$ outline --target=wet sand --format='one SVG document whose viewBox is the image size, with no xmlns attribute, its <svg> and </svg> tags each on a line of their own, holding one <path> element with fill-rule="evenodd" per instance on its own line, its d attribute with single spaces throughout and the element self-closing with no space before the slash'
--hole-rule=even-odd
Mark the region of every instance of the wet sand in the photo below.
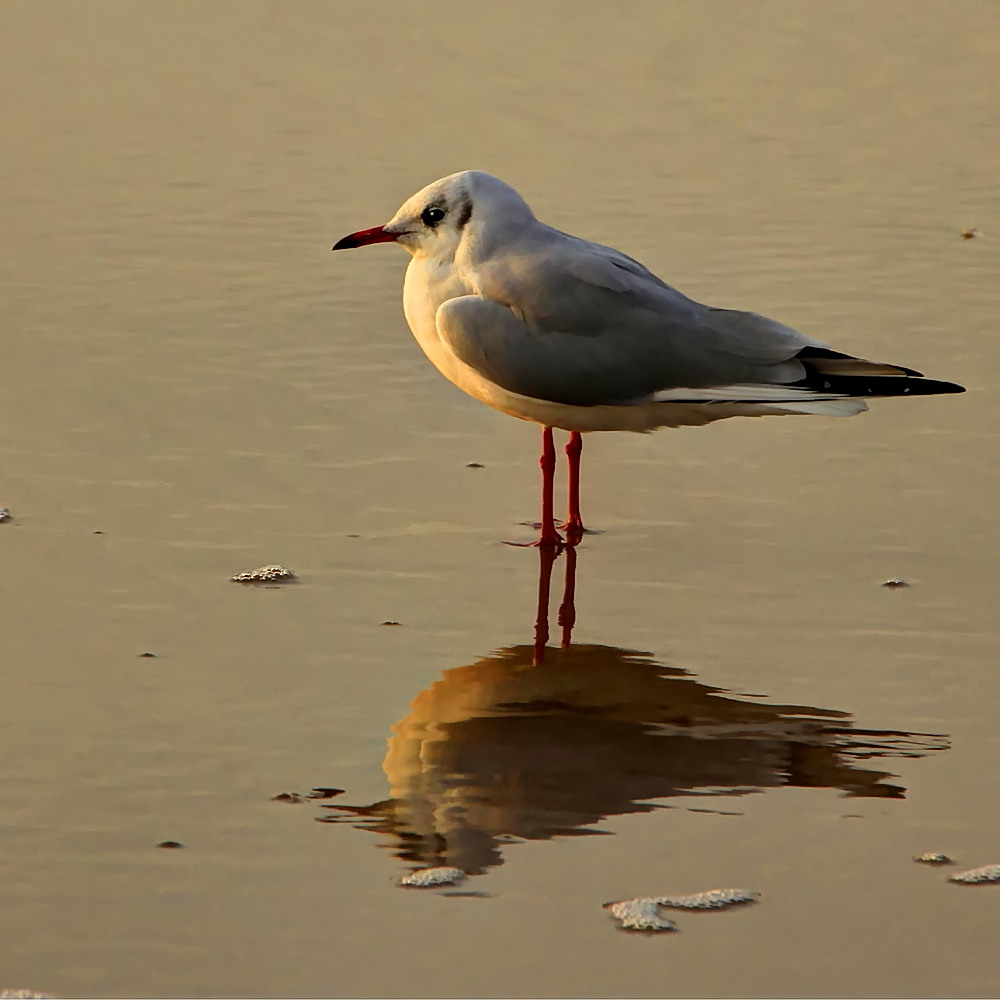
<svg viewBox="0 0 1000 1000">
<path fill-rule="evenodd" d="M 996 553 L 998 549 L 997 268 L 995 83 L 1000 21 L 991 5 L 901 3 L 822 5 L 574 5 L 124 3 L 7 2 L 0 13 L 0 50 L 4 328 L 0 486 L 5 683 L 0 709 L 5 904 L 0 910 L 0 984 L 67 996 L 995 996 L 1000 887 L 957 885 L 913 856 L 943 850 L 963 869 L 998 862 Z M 760 311 L 849 350 L 967 385 L 965 396 L 883 401 L 853 420 L 772 417 L 648 435 L 587 436 L 582 513 L 595 530 L 576 551 L 573 645 L 559 650 L 566 554 L 554 564 L 545 662 L 535 665 L 539 553 L 501 545 L 537 514 L 537 429 L 484 409 L 449 385 L 424 361 L 400 314 L 403 253 L 390 247 L 331 257 L 337 237 L 385 221 L 404 197 L 435 177 L 474 166 L 514 183 L 545 222 L 627 251 L 696 299 Z M 680 932 L 650 937 L 618 931 L 602 903 L 730 886 L 760 891 L 760 902 L 731 913 L 670 913 Z M 469 872 L 460 887 L 400 889 L 408 871 L 441 863 Z M 243 587 L 230 577 L 272 563 L 289 568 L 297 583 Z M 331 800 L 273 801 L 318 787 L 345 789 Z"/>
</svg>

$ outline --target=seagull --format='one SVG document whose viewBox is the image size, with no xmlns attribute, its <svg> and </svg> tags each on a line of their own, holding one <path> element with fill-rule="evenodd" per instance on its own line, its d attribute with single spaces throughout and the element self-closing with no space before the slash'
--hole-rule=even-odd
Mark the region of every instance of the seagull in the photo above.
<svg viewBox="0 0 1000 1000">
<path fill-rule="evenodd" d="M 851 416 L 867 409 L 867 398 L 964 392 L 960 385 L 928 379 L 908 367 L 869 361 L 836 351 L 822 341 L 756 313 L 708 306 L 690 299 L 621 251 L 561 232 L 539 221 L 517 191 L 490 173 L 471 169 L 439 179 L 410 197 L 386 224 L 353 233 L 337 241 L 332 250 L 398 242 L 411 256 L 404 281 L 403 310 L 410 329 L 430 361 L 450 381 L 476 399 L 504 413 L 542 425 L 542 513 L 538 546 L 576 545 L 584 533 L 579 494 L 582 433 L 599 431 L 648 432 L 661 427 L 699 426 L 728 417 L 792 414 Z M 557 527 L 552 509 L 556 460 L 553 427 L 568 431 L 568 518 Z"/>
</svg>

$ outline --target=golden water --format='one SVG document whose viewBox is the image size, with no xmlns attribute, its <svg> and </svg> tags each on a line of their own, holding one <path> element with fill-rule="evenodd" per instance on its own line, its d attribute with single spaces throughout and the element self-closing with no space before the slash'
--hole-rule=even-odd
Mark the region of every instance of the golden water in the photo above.
<svg viewBox="0 0 1000 1000">
<path fill-rule="evenodd" d="M 10 0 L 0 8 L 2 311 L 0 479 L 3 633 L 0 984 L 69 996 L 995 996 L 1000 888 L 954 886 L 911 855 L 941 849 L 969 866 L 1000 861 L 996 632 L 998 280 L 996 65 L 1000 65 L 1000 14 L 991 2 L 531 3 Z M 851 351 L 966 384 L 967 395 L 882 402 L 852 421 L 776 417 L 652 435 L 588 437 L 584 459 L 584 516 L 595 529 L 578 551 L 575 646 L 531 668 L 538 555 L 498 544 L 535 515 L 537 431 L 467 400 L 427 366 L 400 317 L 401 253 L 391 246 L 331 257 L 334 239 L 385 221 L 405 197 L 439 175 L 475 166 L 517 186 L 545 222 L 628 251 L 697 300 L 761 311 Z M 649 940 L 615 931 L 602 902 L 731 885 L 762 891 L 760 904 L 735 913 L 676 915 L 681 933 Z M 394 882 L 416 864 L 465 864 L 469 897 L 398 889 Z M 230 584 L 231 574 L 273 561 L 294 569 L 302 582 L 273 591 Z M 269 801 L 274 793 L 343 787 L 342 810 Z M 565 566 L 554 567 L 552 645 Z"/>
</svg>

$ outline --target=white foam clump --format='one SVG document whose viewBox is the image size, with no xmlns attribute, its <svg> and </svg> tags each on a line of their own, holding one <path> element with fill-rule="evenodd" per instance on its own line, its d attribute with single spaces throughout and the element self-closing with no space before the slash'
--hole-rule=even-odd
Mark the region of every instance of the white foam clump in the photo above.
<svg viewBox="0 0 1000 1000">
<path fill-rule="evenodd" d="M 416 887 L 430 887 L 440 885 L 453 884 L 465 878 L 466 874 L 463 870 L 453 867 L 436 867 L 414 871 L 401 879 L 399 884 L 403 886 Z"/>
<path fill-rule="evenodd" d="M 1000 864 L 992 864 L 955 873 L 949 877 L 949 881 L 953 882 L 971 884 L 1000 881 Z"/>
<path fill-rule="evenodd" d="M 4 1000 L 51 1000 L 50 995 L 38 993 L 25 989 L 6 989 L 0 989 L 0 997 Z"/>
<path fill-rule="evenodd" d="M 292 582 L 297 580 L 295 574 L 287 568 L 277 564 L 270 564 L 256 569 L 235 574 L 230 578 L 232 582 L 251 583 Z"/>
<path fill-rule="evenodd" d="M 658 911 L 659 900 L 655 898 L 637 898 L 630 900 L 622 901 L 605 904 L 605 907 L 620 924 L 623 929 L 649 931 L 673 931 L 677 929 L 675 924 L 671 921 L 661 917 Z"/>
<path fill-rule="evenodd" d="M 733 888 L 720 888 L 687 895 L 658 897 L 657 902 L 662 906 L 683 909 L 718 909 L 730 906 L 754 902 L 760 898 L 760 892 Z"/>
<path fill-rule="evenodd" d="M 609 903 L 603 905 L 620 924 L 623 929 L 649 931 L 670 931 L 678 929 L 674 923 L 660 915 L 659 907 L 695 910 L 719 909 L 754 902 L 761 897 L 759 892 L 733 888 L 720 888 L 687 895 L 651 897 L 641 897 L 629 900 Z"/>
</svg>

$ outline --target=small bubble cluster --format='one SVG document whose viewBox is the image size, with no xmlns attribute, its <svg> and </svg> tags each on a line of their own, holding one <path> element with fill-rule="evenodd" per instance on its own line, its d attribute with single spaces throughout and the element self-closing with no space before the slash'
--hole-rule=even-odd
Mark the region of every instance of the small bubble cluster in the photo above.
<svg viewBox="0 0 1000 1000">
<path fill-rule="evenodd" d="M 444 885 L 454 884 L 464 879 L 467 874 L 459 868 L 442 866 L 414 871 L 401 879 L 399 884 L 403 886 L 423 888 Z"/>
<path fill-rule="evenodd" d="M 271 564 L 249 571 L 238 573 L 231 577 L 231 582 L 250 583 L 292 582 L 297 579 L 294 573 L 283 566 Z"/>
<path fill-rule="evenodd" d="M 913 858 L 914 862 L 930 865 L 948 865 L 953 863 L 952 859 L 948 856 L 939 852 L 926 852 Z"/>
</svg>

